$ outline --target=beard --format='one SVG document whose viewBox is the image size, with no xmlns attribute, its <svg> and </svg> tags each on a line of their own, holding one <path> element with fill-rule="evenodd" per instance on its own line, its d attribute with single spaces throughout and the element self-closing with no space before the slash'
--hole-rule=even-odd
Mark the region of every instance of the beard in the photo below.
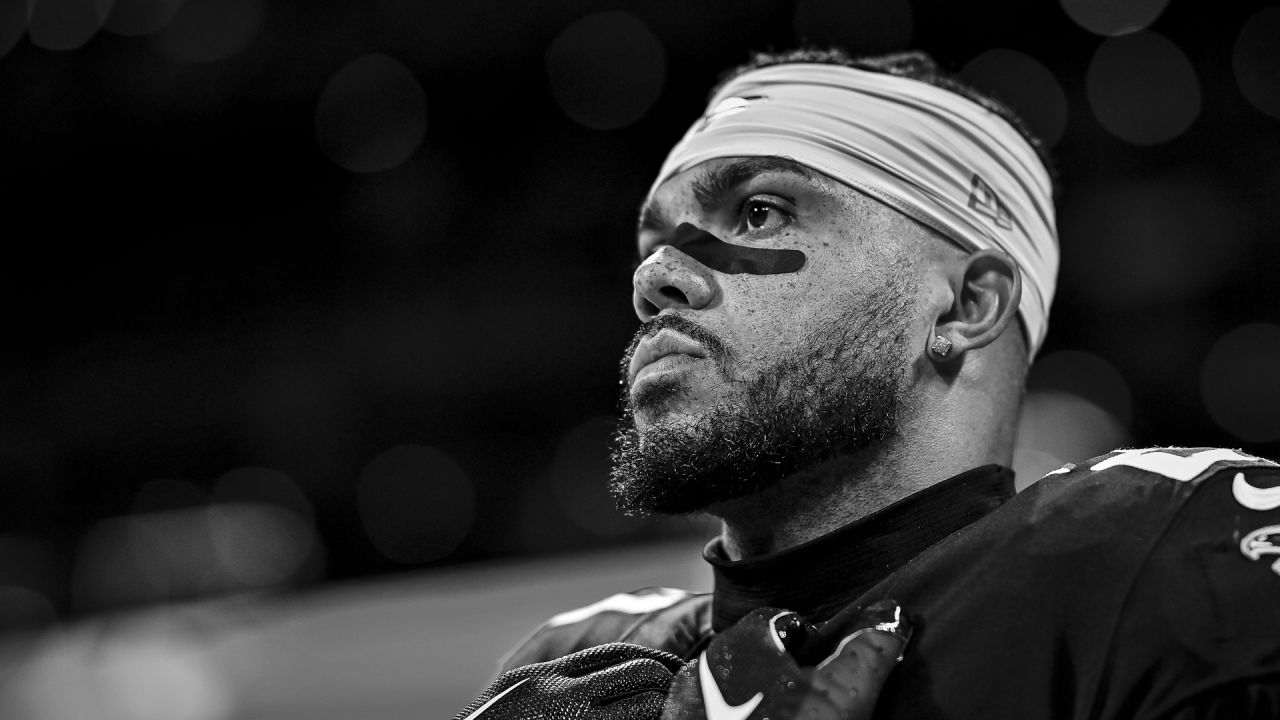
<svg viewBox="0 0 1280 720">
<path fill-rule="evenodd" d="M 897 279 L 850 306 L 750 380 L 734 376 L 732 356 L 710 332 L 680 315 L 662 316 L 641 326 L 622 362 L 622 414 L 615 439 L 610 489 L 620 509 L 628 515 L 683 514 L 703 511 L 716 504 L 760 492 L 787 477 L 874 446 L 896 435 L 910 378 L 907 348 L 909 307 L 914 296 L 905 280 Z M 637 410 L 659 409 L 686 390 L 681 377 L 660 377 L 632 395 L 627 382 L 628 361 L 640 339 L 667 326 L 698 340 L 718 366 L 727 388 L 737 389 L 734 397 L 715 404 L 693 418 L 657 418 L 640 433 L 634 417 Z"/>
</svg>

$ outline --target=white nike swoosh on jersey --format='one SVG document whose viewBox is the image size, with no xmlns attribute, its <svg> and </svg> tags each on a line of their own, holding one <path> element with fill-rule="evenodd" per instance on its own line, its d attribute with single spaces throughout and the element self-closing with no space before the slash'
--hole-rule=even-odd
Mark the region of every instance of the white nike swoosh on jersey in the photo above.
<svg viewBox="0 0 1280 720">
<path fill-rule="evenodd" d="M 1262 511 L 1280 508 L 1280 487 L 1266 488 L 1259 488 L 1250 484 L 1245 478 L 1244 473 L 1237 473 L 1233 481 L 1232 490 L 1234 497 L 1240 504 L 1249 509 Z"/>
<path fill-rule="evenodd" d="M 486 710 L 508 693 L 515 689 L 531 678 L 525 678 L 516 683 L 504 690 L 500 693 L 491 698 L 463 719 L 464 720 L 475 720 Z"/>
<path fill-rule="evenodd" d="M 763 699 L 763 692 L 758 692 L 750 699 L 739 705 L 731 705 L 724 698 L 710 670 L 706 650 L 700 655 L 699 672 L 701 688 L 704 701 L 705 712 L 707 720 L 745 720 L 754 710 Z"/>
</svg>

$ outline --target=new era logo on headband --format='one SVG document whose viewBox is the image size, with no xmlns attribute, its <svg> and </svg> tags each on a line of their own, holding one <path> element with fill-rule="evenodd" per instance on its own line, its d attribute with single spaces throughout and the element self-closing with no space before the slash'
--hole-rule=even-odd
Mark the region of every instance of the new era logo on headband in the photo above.
<svg viewBox="0 0 1280 720">
<path fill-rule="evenodd" d="M 704 115 L 698 128 L 698 132 L 705 130 L 712 122 L 744 110 L 749 104 L 755 101 L 768 100 L 768 96 L 757 95 L 755 96 L 736 96 L 723 99 Z"/>
<path fill-rule="evenodd" d="M 971 182 L 971 190 L 968 201 L 968 206 L 980 214 L 989 218 L 998 226 L 1005 229 L 1013 229 L 1012 215 L 1007 206 L 1001 201 L 993 188 L 976 173 L 974 173 Z"/>
</svg>

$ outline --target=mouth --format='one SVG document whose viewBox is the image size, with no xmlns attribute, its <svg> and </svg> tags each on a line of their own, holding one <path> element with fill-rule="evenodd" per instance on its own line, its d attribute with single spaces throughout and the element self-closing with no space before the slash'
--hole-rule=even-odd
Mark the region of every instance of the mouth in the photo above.
<svg viewBox="0 0 1280 720">
<path fill-rule="evenodd" d="M 643 340 L 638 344 L 629 364 L 629 381 L 633 386 L 643 373 L 648 374 L 659 367 L 659 362 L 671 357 L 671 359 L 661 365 L 671 364 L 680 359 L 703 359 L 707 357 L 707 352 L 701 345 L 689 338 L 670 329 L 663 329 L 654 335 Z"/>
</svg>

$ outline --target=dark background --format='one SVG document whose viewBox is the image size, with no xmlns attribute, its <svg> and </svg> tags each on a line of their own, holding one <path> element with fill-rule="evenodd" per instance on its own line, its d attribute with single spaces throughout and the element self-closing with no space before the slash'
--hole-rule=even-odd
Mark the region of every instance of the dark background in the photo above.
<svg viewBox="0 0 1280 720">
<path fill-rule="evenodd" d="M 1274 285 L 1280 261 L 1280 6 L 1259 2 L 972 2 L 855 0 L 674 2 L 267 2 L 263 0 L 43 0 L 0 2 L 0 173 L 4 330 L 0 351 L 0 626 L 27 627 L 123 607 L 262 589 L 308 589 L 336 581 L 707 533 L 700 520 L 637 521 L 614 515 L 604 489 L 618 359 L 636 324 L 630 302 L 633 214 L 666 152 L 699 113 L 717 74 L 758 50 L 837 41 L 857 54 L 917 47 L 1015 106 L 1051 144 L 1059 166 L 1062 269 L 1047 342 L 1034 375 L 1018 460 L 1022 483 L 1060 463 L 1125 444 L 1225 445 L 1280 456 L 1279 322 Z"/>
</svg>

